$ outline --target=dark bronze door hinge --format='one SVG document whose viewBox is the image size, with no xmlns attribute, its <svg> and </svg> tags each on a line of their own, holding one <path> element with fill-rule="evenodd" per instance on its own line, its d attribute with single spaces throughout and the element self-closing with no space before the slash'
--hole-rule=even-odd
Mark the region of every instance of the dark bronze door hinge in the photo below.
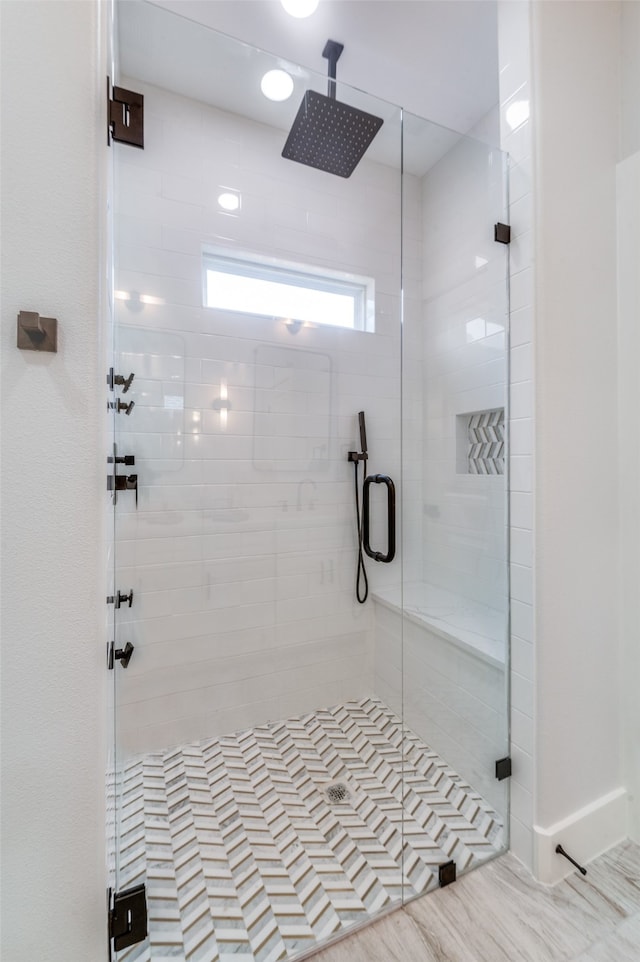
<svg viewBox="0 0 640 962">
<path fill-rule="evenodd" d="M 444 887 L 456 881 L 457 874 L 457 870 L 455 861 L 451 860 L 438 866 L 439 887 Z"/>
<path fill-rule="evenodd" d="M 512 762 L 510 757 L 506 757 L 495 761 L 495 776 L 497 780 L 503 780 L 511 776 L 512 772 Z"/>
<path fill-rule="evenodd" d="M 107 77 L 108 119 L 108 144 L 112 140 L 144 149 L 144 95 L 115 86 L 111 89 L 110 79 Z"/>
<path fill-rule="evenodd" d="M 138 506 L 138 478 L 137 474 L 127 475 L 107 475 L 107 490 L 113 492 L 115 499 L 115 494 L 119 491 L 135 491 L 135 505 Z"/>
<path fill-rule="evenodd" d="M 511 241 L 511 229 L 509 225 L 499 222 L 494 225 L 494 241 L 500 243 L 508 245 Z"/>
<path fill-rule="evenodd" d="M 113 950 L 117 952 L 144 940 L 148 935 L 147 918 L 147 910 L 145 884 L 137 886 L 120 892 L 109 892 L 109 904 L 108 921 L 109 941 L 113 940 Z M 110 903 L 113 895 L 113 904 Z"/>
<path fill-rule="evenodd" d="M 113 641 L 108 644 L 107 661 L 108 670 L 113 670 L 115 664 L 115 660 L 119 660 L 123 668 L 127 668 L 135 647 L 130 642 L 126 642 L 124 649 L 115 649 L 115 645 Z"/>
</svg>

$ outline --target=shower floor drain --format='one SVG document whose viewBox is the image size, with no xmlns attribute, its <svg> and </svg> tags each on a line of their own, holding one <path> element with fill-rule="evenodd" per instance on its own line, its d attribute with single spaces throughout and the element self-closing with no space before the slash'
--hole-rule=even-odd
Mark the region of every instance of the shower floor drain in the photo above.
<svg viewBox="0 0 640 962">
<path fill-rule="evenodd" d="M 324 793 L 326 798 L 330 804 L 338 804 L 352 801 L 351 800 L 351 794 L 346 784 L 342 782 L 335 782 L 324 787 Z"/>
</svg>

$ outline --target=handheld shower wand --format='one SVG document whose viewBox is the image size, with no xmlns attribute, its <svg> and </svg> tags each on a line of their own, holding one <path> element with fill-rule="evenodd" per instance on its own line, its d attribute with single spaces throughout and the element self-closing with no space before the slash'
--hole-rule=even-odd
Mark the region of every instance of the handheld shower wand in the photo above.
<svg viewBox="0 0 640 962">
<path fill-rule="evenodd" d="M 359 425 L 361 449 L 365 462 L 367 459 L 367 443 L 366 434 L 365 415 L 364 411 L 360 411 L 358 415 L 359 421 Z"/>
<path fill-rule="evenodd" d="M 365 414 L 362 410 L 358 415 L 359 422 L 360 442 L 361 452 L 349 451 L 347 460 L 354 463 L 354 475 L 358 552 L 356 587 L 356 597 L 359 604 L 364 604 L 368 596 L 368 580 L 364 563 L 363 548 L 363 528 L 358 481 L 358 462 L 363 461 L 363 482 L 367 474 L 367 462 L 368 458 L 365 419 Z"/>
</svg>

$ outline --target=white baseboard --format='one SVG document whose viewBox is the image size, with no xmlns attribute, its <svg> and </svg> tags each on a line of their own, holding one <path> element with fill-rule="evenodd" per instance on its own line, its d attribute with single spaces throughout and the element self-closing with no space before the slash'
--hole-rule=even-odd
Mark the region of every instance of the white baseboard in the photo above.
<svg viewBox="0 0 640 962">
<path fill-rule="evenodd" d="M 577 861 L 583 865 L 624 839 L 628 833 L 628 802 L 626 789 L 620 787 L 548 828 L 533 825 L 534 871 L 535 878 L 546 884 L 555 884 L 576 870 L 569 861 L 554 851 L 559 843 Z"/>
</svg>

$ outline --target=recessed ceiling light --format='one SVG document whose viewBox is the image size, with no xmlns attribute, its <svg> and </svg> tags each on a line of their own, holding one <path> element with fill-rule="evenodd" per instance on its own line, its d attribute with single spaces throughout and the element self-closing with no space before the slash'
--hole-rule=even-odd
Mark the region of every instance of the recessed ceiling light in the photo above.
<svg viewBox="0 0 640 962">
<path fill-rule="evenodd" d="M 227 211 L 235 211 L 239 209 L 240 205 L 240 198 L 238 194 L 226 192 L 219 195 L 217 200 L 220 207 Z"/>
<path fill-rule="evenodd" d="M 286 72 L 278 69 L 274 69 L 264 74 L 261 81 L 261 90 L 266 97 L 274 101 L 283 101 L 289 98 L 292 94 L 294 85 L 292 77 Z"/>
<path fill-rule="evenodd" d="M 281 0 L 281 3 L 286 12 L 295 17 L 300 18 L 307 17 L 314 13 L 318 6 L 319 0 Z"/>
</svg>

